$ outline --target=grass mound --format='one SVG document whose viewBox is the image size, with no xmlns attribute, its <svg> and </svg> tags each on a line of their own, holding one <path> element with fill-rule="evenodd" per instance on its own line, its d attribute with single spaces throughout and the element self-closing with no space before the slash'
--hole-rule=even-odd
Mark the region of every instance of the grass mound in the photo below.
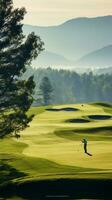
<svg viewBox="0 0 112 200">
<path fill-rule="evenodd" d="M 93 105 L 103 106 L 104 107 L 108 107 L 112 108 L 112 105 L 108 103 L 100 102 L 96 102 L 98 103 L 93 103 Z"/>
<path fill-rule="evenodd" d="M 84 119 L 69 119 L 64 122 L 73 123 L 86 123 L 90 122 L 90 120 Z"/>
<path fill-rule="evenodd" d="M 96 127 L 80 128 L 79 130 L 79 128 L 68 130 L 59 130 L 54 132 L 55 135 L 62 138 L 70 140 L 75 140 L 73 141 L 81 140 L 84 136 L 88 138 L 88 139 L 92 141 L 92 140 L 95 141 L 99 141 L 101 140 L 108 141 L 112 140 L 112 126 L 107 126 L 109 127 Z"/>
<path fill-rule="evenodd" d="M 108 115 L 91 115 L 87 116 L 91 119 L 96 120 L 104 120 L 111 119 L 112 117 L 112 116 Z"/>
<path fill-rule="evenodd" d="M 111 133 L 112 131 L 112 126 L 106 126 L 102 127 L 92 127 L 80 129 L 76 129 L 75 132 L 80 133 L 87 133 L 91 134 L 92 133 L 96 133 L 96 134 L 100 132 L 103 133 Z"/>
<path fill-rule="evenodd" d="M 50 111 L 54 111 L 52 112 L 61 111 L 78 111 L 80 109 L 75 108 L 68 107 L 64 108 L 49 108 L 45 110 Z"/>
</svg>

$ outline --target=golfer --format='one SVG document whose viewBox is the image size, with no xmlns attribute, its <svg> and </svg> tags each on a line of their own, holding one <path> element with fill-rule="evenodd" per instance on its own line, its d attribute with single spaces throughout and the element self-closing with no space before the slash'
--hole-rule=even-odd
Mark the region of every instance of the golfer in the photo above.
<svg viewBox="0 0 112 200">
<path fill-rule="evenodd" d="M 87 143 L 88 143 L 87 139 L 84 138 L 82 141 L 82 142 L 84 145 L 84 151 L 87 155 Z"/>
</svg>

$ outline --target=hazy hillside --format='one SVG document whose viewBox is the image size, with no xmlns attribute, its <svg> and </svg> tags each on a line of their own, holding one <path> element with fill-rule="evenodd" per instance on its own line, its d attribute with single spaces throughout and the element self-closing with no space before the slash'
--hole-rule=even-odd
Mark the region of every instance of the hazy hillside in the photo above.
<svg viewBox="0 0 112 200">
<path fill-rule="evenodd" d="M 79 60 L 76 64 L 76 65 L 83 66 L 93 66 L 98 67 L 96 66 L 103 67 L 112 66 L 112 45 L 108 45 L 110 46 L 107 46 L 98 50 L 88 54 L 88 55 L 85 56 L 80 59 Z"/>
<path fill-rule="evenodd" d="M 95 72 L 93 73 L 98 75 L 103 74 L 112 74 L 112 67 L 105 67 L 107 68 L 102 68 L 96 69 L 92 72 Z"/>
<path fill-rule="evenodd" d="M 82 57 L 90 53 L 91 52 L 95 51 L 111 44 L 112 44 L 112 16 L 104 16 L 106 17 L 88 18 L 79 18 L 70 20 L 58 26 L 44 27 L 32 26 L 28 25 L 24 25 L 24 33 L 27 34 L 32 31 L 41 36 L 42 39 L 45 43 L 45 49 L 48 51 L 53 52 L 60 55 L 63 55 L 66 59 L 71 60 L 77 60 Z"/>
<path fill-rule="evenodd" d="M 40 67 L 47 67 L 52 65 L 53 66 L 60 66 L 58 65 L 62 66 L 61 65 L 65 66 L 69 65 L 68 66 L 74 65 L 75 62 L 73 62 L 67 59 L 63 56 L 58 54 L 47 51 L 44 51 L 39 55 L 37 60 L 33 62 L 33 66 L 35 67 L 39 66 Z"/>
</svg>

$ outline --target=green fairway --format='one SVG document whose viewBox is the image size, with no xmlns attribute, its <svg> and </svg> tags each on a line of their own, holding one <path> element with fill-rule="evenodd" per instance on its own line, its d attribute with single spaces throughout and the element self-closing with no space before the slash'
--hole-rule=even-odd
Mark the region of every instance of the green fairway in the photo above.
<svg viewBox="0 0 112 200">
<path fill-rule="evenodd" d="M 28 156 L 47 159 L 55 162 L 59 164 L 88 168 L 94 168 L 108 170 L 112 170 L 112 156 L 111 158 L 112 145 L 111 141 L 112 137 L 111 130 L 112 132 L 112 119 L 104 120 L 100 119 L 96 120 L 92 120 L 88 123 L 67 123 L 66 120 L 69 119 L 88 119 L 90 115 L 99 115 L 103 116 L 104 115 L 109 116 L 110 114 L 105 112 L 102 106 L 90 105 L 85 104 L 83 107 L 80 105 L 73 105 L 59 106 L 53 107 L 58 109 L 60 108 L 67 107 L 78 108 L 78 111 L 46 111 L 35 118 L 32 123 L 32 126 L 23 133 L 23 137 L 21 140 L 29 146 L 25 149 L 24 148 L 23 154 Z M 89 141 L 88 150 L 94 155 L 91 157 L 85 155 L 83 151 L 83 146 L 80 140 L 85 136 Z M 93 132 L 94 128 L 96 130 Z"/>
<path fill-rule="evenodd" d="M 47 179 L 64 177 L 67 178 L 105 178 L 112 179 L 112 158 L 111 154 L 112 150 L 112 120 L 111 115 L 112 111 L 112 107 L 104 104 L 85 104 L 83 105 L 77 104 L 73 105 L 64 105 L 49 107 L 50 109 L 46 110 L 46 107 L 35 108 L 31 108 L 28 114 L 35 114 L 35 116 L 29 127 L 21 133 L 21 139 L 8 138 L 0 141 L 1 148 L 0 149 L 0 158 L 1 162 L 0 166 L 4 166 L 0 173 L 1 176 L 0 181 L 1 184 L 4 181 L 10 180 L 22 182 L 29 180 L 37 179 Z M 83 138 L 87 138 L 88 142 L 88 152 L 94 156 L 89 156 L 86 154 L 84 154 L 83 145 L 81 141 Z M 13 173 L 16 169 L 16 173 L 12 175 L 12 171 Z M 6 179 L 2 178 L 5 174 Z"/>
</svg>

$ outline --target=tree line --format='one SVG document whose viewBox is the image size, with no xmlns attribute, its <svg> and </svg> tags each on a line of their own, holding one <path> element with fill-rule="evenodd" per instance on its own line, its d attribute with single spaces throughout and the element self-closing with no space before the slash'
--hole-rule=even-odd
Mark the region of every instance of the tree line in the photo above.
<svg viewBox="0 0 112 200">
<path fill-rule="evenodd" d="M 50 96 L 50 102 L 51 104 L 72 103 L 93 102 L 97 102 L 102 101 L 112 102 L 112 74 L 103 74 L 97 75 L 93 73 L 92 72 L 88 73 L 79 74 L 73 71 L 61 70 L 57 70 L 49 68 L 45 69 L 40 69 L 28 68 L 28 69 L 24 77 L 24 78 L 28 78 L 29 75 L 34 75 L 34 80 L 36 84 L 35 91 L 35 99 L 37 99 L 37 101 L 35 101 L 35 105 L 38 105 L 39 102 L 38 99 L 40 95 L 39 92 L 41 93 L 40 89 L 40 85 L 44 77 L 48 77 L 49 80 L 52 88 L 52 93 Z"/>
</svg>

